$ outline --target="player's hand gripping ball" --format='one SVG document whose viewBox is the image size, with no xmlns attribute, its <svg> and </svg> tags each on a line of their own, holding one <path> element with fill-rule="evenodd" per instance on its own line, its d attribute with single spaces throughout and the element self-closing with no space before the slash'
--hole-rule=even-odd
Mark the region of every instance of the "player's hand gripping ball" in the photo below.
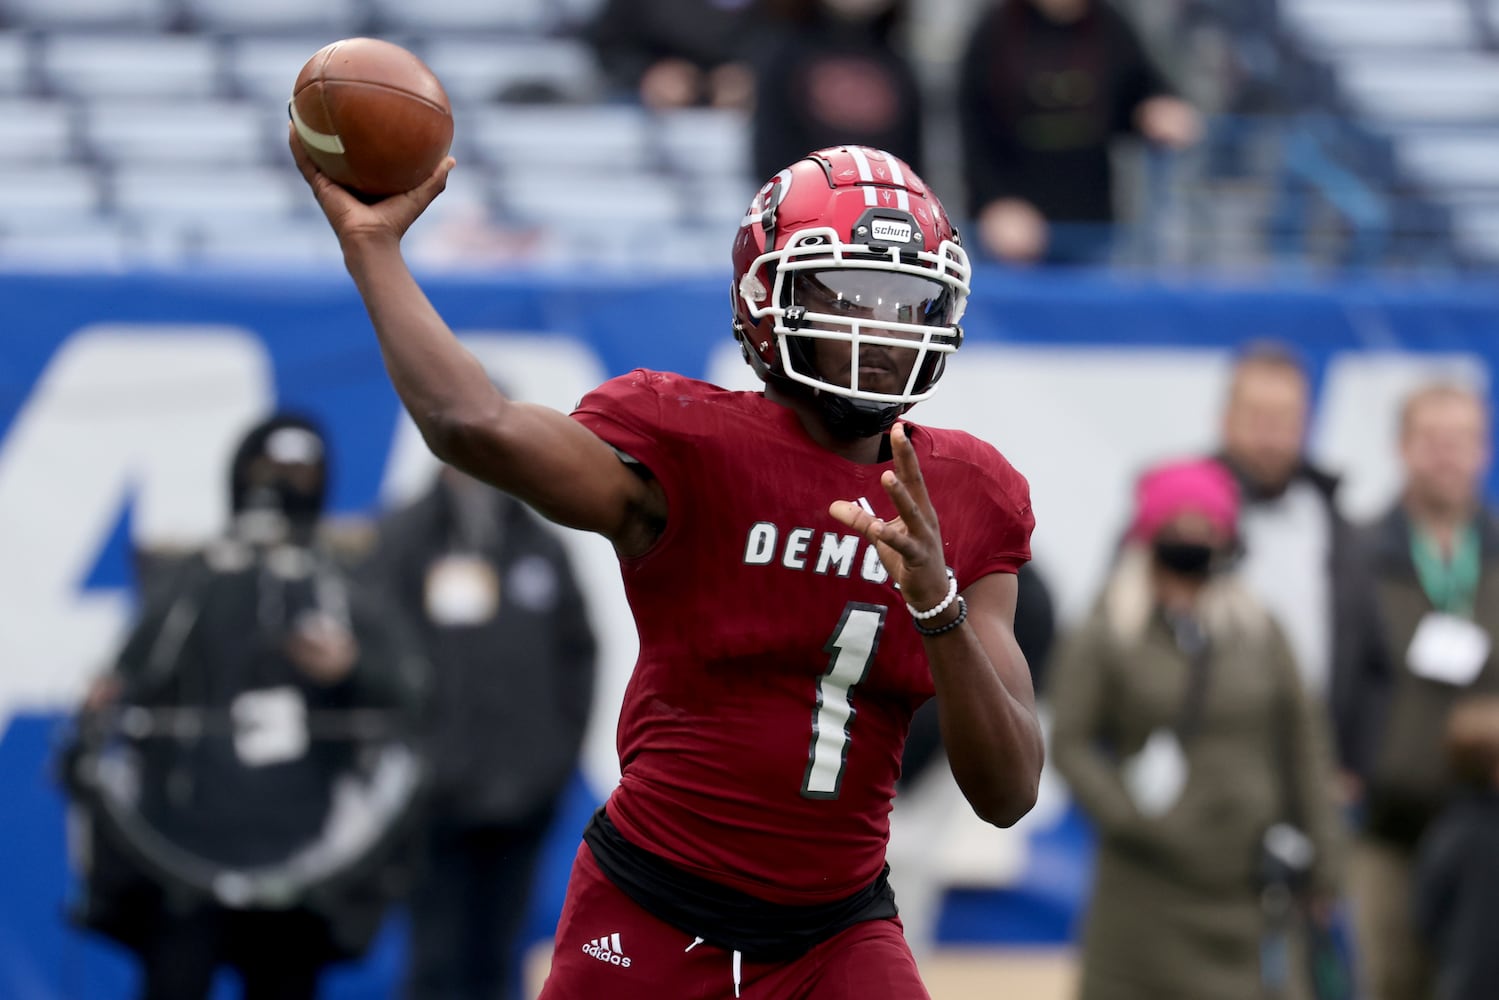
<svg viewBox="0 0 1499 1000">
<path fill-rule="evenodd" d="M 289 108 L 296 135 L 318 168 L 336 182 L 372 199 L 409 191 L 427 179 L 448 153 L 454 133 L 450 102 L 439 80 L 418 56 L 396 44 L 372 38 L 351 38 L 332 43 L 317 51 L 303 67 L 295 83 Z"/>
</svg>

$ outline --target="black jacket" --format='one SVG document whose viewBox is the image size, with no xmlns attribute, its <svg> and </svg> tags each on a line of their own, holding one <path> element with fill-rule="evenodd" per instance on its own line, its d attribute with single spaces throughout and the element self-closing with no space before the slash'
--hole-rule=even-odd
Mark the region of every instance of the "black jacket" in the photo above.
<svg viewBox="0 0 1499 1000">
<path fill-rule="evenodd" d="M 1414 887 L 1416 927 L 1438 958 L 1436 1000 L 1491 1000 L 1499 995 L 1499 948 L 1494 948 L 1495 930 L 1499 925 L 1499 792 L 1474 793 L 1453 803 L 1428 831 L 1421 847 Z"/>
<path fill-rule="evenodd" d="M 719 3 L 708 0 L 607 0 L 585 32 L 604 70 L 614 86 L 633 91 L 647 70 L 660 60 L 678 57 L 706 71 L 748 56 L 747 38 L 757 21 L 757 3 L 752 0 L 734 3 Z"/>
<path fill-rule="evenodd" d="M 1025 0 L 1005 0 L 980 19 L 969 40 L 962 64 L 958 96 L 970 216 L 976 217 L 986 204 L 1005 197 L 1030 201 L 1047 220 L 1069 222 L 1106 222 L 1114 220 L 1110 150 L 1115 135 L 1134 131 L 1133 112 L 1144 99 L 1172 92 L 1147 56 L 1129 23 L 1105 0 L 1096 0 L 1080 21 L 1062 26 L 1051 21 Z"/>
<path fill-rule="evenodd" d="M 1452 706 L 1466 694 L 1499 694 L 1499 657 L 1493 649 L 1477 677 L 1464 688 L 1417 676 L 1405 666 L 1406 652 L 1422 618 L 1434 609 L 1420 582 L 1411 554 L 1411 523 L 1399 505 L 1368 529 L 1379 608 L 1377 622 L 1394 666 L 1381 677 L 1365 678 L 1359 700 L 1363 714 L 1357 723 L 1370 749 L 1364 775 L 1365 795 L 1364 830 L 1400 848 L 1411 849 L 1454 792 L 1442 750 L 1443 735 Z M 1487 516 L 1479 523 L 1482 566 L 1473 615 L 1474 621 L 1499 640 L 1499 521 Z"/>
<path fill-rule="evenodd" d="M 756 100 L 753 124 L 754 178 L 765 181 L 813 150 L 840 144 L 859 144 L 886 150 L 905 160 L 918 174 L 922 173 L 922 97 L 914 69 L 908 60 L 870 26 L 817 23 L 787 26 L 756 48 Z"/>
<path fill-rule="evenodd" d="M 366 577 L 411 616 L 435 673 L 430 747 L 434 772 L 432 807 L 437 819 L 460 826 L 523 823 L 547 814 L 574 772 L 592 706 L 595 675 L 595 638 L 571 564 L 560 539 L 521 503 L 497 491 L 489 491 L 494 530 L 478 551 L 455 549 L 455 511 L 447 490 L 439 484 L 417 500 L 385 517 Z M 427 610 L 429 575 L 440 560 L 456 551 L 481 559 L 498 583 L 498 607 L 494 616 L 475 624 L 441 624 Z"/>
<path fill-rule="evenodd" d="M 222 543 L 178 562 L 148 591 L 153 595 L 117 658 L 121 704 L 153 713 L 151 732 L 128 737 L 139 765 L 133 820 L 122 827 L 77 770 L 64 770 L 72 791 L 91 807 L 97 843 L 75 919 L 134 948 L 145 945 L 152 912 L 174 899 L 212 904 L 210 887 L 198 884 L 197 866 L 180 867 L 172 858 L 197 856 L 220 868 L 251 871 L 281 863 L 322 841 L 340 779 L 362 770 L 370 740 L 350 733 L 361 724 L 382 727 L 372 740 L 417 741 L 427 671 L 407 628 L 318 551 L 301 550 L 299 569 L 288 577 L 241 545 Z M 368 945 L 402 876 L 391 867 L 412 810 L 407 808 L 377 833 L 366 853 L 330 867 L 326 880 L 298 889 L 294 903 L 327 921 L 332 958 L 359 954 Z M 285 654 L 282 647 L 299 611 L 317 607 L 344 619 L 359 646 L 358 657 L 347 677 L 330 684 L 314 680 Z M 277 750 L 259 738 L 281 727 L 266 720 L 267 699 L 305 709 L 306 744 Z M 66 751 L 64 765 L 68 769 L 95 752 L 87 736 Z M 187 708 L 202 730 L 174 730 L 173 713 Z M 85 717 L 78 728 L 102 742 L 102 719 Z M 158 834 L 171 846 L 164 854 L 149 848 Z M 144 842 L 129 831 L 155 831 Z"/>
</svg>

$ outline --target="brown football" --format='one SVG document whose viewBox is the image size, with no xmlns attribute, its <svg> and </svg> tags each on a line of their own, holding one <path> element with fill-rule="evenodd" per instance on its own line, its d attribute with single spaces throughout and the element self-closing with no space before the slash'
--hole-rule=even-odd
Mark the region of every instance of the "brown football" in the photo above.
<svg viewBox="0 0 1499 1000">
<path fill-rule="evenodd" d="M 450 102 L 439 80 L 418 56 L 397 44 L 373 38 L 351 38 L 331 43 L 314 53 L 296 78 L 289 110 L 298 138 L 318 167 L 336 182 L 368 196 L 380 197 L 408 191 L 423 182 L 447 155 L 454 134 Z"/>
</svg>

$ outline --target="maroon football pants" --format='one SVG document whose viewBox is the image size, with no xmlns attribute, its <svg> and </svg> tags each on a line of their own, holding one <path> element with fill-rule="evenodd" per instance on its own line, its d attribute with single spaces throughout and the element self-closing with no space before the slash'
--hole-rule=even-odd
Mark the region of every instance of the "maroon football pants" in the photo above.
<svg viewBox="0 0 1499 1000">
<path fill-rule="evenodd" d="M 897 918 L 862 922 L 846 929 L 793 961 L 778 963 L 746 962 L 732 952 L 693 940 L 694 936 L 656 919 L 633 902 L 604 876 L 586 845 L 580 846 L 557 931 L 552 968 L 539 1000 L 730 1000 L 737 995 L 745 1000 L 929 1000 Z"/>
</svg>

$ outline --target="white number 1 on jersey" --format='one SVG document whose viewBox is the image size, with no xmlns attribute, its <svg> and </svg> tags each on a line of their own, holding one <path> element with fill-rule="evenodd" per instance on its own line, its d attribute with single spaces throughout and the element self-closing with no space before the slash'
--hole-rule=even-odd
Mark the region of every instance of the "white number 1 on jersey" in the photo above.
<svg viewBox="0 0 1499 1000">
<path fill-rule="evenodd" d="M 818 679 L 808 763 L 801 792 L 804 797 L 819 799 L 837 799 L 840 793 L 855 712 L 851 690 L 864 679 L 875 656 L 887 610 L 885 606 L 850 602 L 823 650 L 830 654 L 829 669 Z"/>
</svg>

